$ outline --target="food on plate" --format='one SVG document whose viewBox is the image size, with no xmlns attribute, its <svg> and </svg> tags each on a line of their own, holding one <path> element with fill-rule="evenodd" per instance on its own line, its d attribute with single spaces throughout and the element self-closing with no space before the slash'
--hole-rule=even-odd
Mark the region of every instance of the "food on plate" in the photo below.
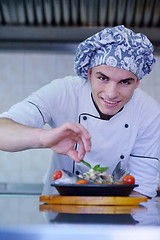
<svg viewBox="0 0 160 240">
<path fill-rule="evenodd" d="M 84 179 L 78 179 L 76 182 L 76 184 L 89 184 L 87 183 L 89 182 Z"/>
<path fill-rule="evenodd" d="M 76 183 L 77 179 L 78 181 L 78 176 L 67 171 L 63 170 L 58 170 L 54 172 L 52 176 L 52 178 L 54 181 L 54 183 L 59 184 L 66 184 L 70 183 L 68 184 Z"/>
<path fill-rule="evenodd" d="M 122 182 L 125 184 L 135 184 L 135 178 L 131 175 L 127 174 L 129 175 L 126 175 L 122 178 Z"/>
<path fill-rule="evenodd" d="M 122 180 L 116 181 L 114 181 L 114 179 L 112 175 L 108 175 L 105 171 L 109 168 L 107 167 L 101 167 L 100 165 L 96 165 L 93 167 L 91 167 L 91 165 L 83 160 L 81 162 L 86 165 L 89 169 L 90 170 L 80 175 L 77 175 L 65 170 L 58 170 L 53 173 L 52 178 L 53 179 L 55 184 L 134 184 L 135 182 L 135 178 L 132 176 L 128 174 L 124 176 L 123 176 Z"/>
<path fill-rule="evenodd" d="M 108 175 L 104 172 L 95 171 L 95 170 L 91 168 L 88 172 L 86 172 L 81 175 L 79 175 L 79 177 L 85 180 L 89 183 L 97 183 L 101 184 L 108 183 L 112 184 L 113 183 L 113 179 L 111 175 Z"/>
<path fill-rule="evenodd" d="M 93 167 L 87 162 L 83 160 L 81 160 L 82 163 L 88 167 L 89 167 L 89 171 L 86 172 L 81 175 L 79 175 L 79 177 L 85 180 L 89 183 L 100 184 L 109 183 L 107 184 L 112 184 L 113 182 L 113 177 L 110 175 L 108 175 L 104 172 L 109 168 L 107 167 L 101 167 L 100 164 L 96 165 Z"/>
<path fill-rule="evenodd" d="M 52 180 L 56 180 L 62 177 L 62 171 L 60 170 L 58 170 L 54 172 L 52 178 L 54 179 Z"/>
<path fill-rule="evenodd" d="M 109 168 L 107 167 L 101 167 L 100 164 L 93 166 L 95 167 L 91 167 L 91 165 L 87 162 L 83 160 L 80 161 L 89 168 L 94 170 L 95 171 L 103 172 L 107 170 Z"/>
</svg>

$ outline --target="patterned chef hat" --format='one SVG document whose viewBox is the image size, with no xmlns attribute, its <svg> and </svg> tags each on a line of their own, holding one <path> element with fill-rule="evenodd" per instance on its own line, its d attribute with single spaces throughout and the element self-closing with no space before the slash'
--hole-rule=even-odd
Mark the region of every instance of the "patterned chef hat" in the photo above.
<svg viewBox="0 0 160 240">
<path fill-rule="evenodd" d="M 122 25 L 111 28 L 107 28 L 99 32 L 80 43 L 78 47 L 75 59 L 75 70 L 78 76 L 80 76 L 85 79 L 87 79 L 87 73 L 89 68 L 100 65 L 106 65 L 120 68 L 131 72 L 137 76 L 140 80 L 145 75 L 150 73 L 152 69 L 152 66 L 156 61 L 153 55 L 153 47 L 151 43 L 145 35 L 140 33 L 136 34 L 132 30 L 128 29 Z"/>
</svg>

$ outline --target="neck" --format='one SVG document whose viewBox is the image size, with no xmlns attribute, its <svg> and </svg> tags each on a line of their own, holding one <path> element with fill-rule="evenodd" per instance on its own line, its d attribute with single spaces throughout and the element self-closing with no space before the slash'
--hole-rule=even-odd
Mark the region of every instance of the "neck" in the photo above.
<svg viewBox="0 0 160 240">
<path fill-rule="evenodd" d="M 99 114 L 101 119 L 108 120 L 114 116 L 115 115 L 110 115 L 104 114 L 100 111 L 98 107 L 94 101 L 93 96 L 92 98 L 92 94 L 91 93 L 92 100 Z"/>
<path fill-rule="evenodd" d="M 113 117 L 113 115 L 109 115 L 101 113 L 98 109 L 97 109 L 100 115 L 100 118 L 104 120 L 108 120 Z"/>
</svg>

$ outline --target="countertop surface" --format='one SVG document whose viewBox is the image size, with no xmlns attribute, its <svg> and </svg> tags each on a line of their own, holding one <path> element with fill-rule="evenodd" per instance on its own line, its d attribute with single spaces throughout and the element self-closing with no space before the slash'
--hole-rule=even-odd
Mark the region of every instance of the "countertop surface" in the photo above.
<svg viewBox="0 0 160 240">
<path fill-rule="evenodd" d="M 160 236 L 160 197 L 150 199 L 146 202 L 142 202 L 137 206 L 91 206 L 55 205 L 50 207 L 46 204 L 39 201 L 40 195 L 24 194 L 4 194 L 0 193 L 0 239 L 3 240 L 17 239 L 16 240 L 22 239 L 26 240 L 30 239 L 44 239 L 39 237 L 43 235 L 45 240 L 52 239 L 54 235 L 59 237 L 56 239 L 81 239 L 88 235 L 89 238 L 96 239 L 99 237 L 108 237 L 108 239 L 123 239 L 130 235 L 130 240 L 134 237 L 140 236 L 143 232 L 144 239 L 151 239 L 158 240 Z M 119 238 L 116 237 L 119 232 Z"/>
</svg>

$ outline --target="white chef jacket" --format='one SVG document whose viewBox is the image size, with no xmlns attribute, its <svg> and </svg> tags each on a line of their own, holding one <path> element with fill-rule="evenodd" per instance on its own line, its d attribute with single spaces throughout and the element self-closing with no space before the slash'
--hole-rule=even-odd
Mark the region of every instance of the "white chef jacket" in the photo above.
<svg viewBox="0 0 160 240">
<path fill-rule="evenodd" d="M 91 136 L 92 147 L 91 152 L 86 153 L 84 160 L 88 162 L 93 166 L 99 164 L 103 167 L 109 167 L 106 173 L 110 174 L 120 160 L 122 168 L 129 171 L 135 178 L 138 185 L 134 190 L 151 197 L 156 195 L 159 180 L 160 138 L 160 107 L 154 100 L 140 89 L 136 89 L 130 101 L 125 105 L 121 111 L 116 114 L 109 120 L 102 120 L 92 100 L 90 82 L 77 77 L 73 77 L 69 76 L 62 79 L 58 79 L 43 87 L 21 102 L 11 107 L 8 112 L 1 114 L 0 117 L 6 117 L 25 125 L 42 128 L 47 123 L 53 128 L 60 126 L 66 122 L 81 123 L 89 132 Z M 53 193 L 53 187 L 50 186 L 53 172 L 58 169 L 65 169 L 77 173 L 81 173 L 88 170 L 82 163 L 76 163 L 64 155 L 54 153 L 45 181 L 44 194 L 48 194 Z"/>
</svg>

